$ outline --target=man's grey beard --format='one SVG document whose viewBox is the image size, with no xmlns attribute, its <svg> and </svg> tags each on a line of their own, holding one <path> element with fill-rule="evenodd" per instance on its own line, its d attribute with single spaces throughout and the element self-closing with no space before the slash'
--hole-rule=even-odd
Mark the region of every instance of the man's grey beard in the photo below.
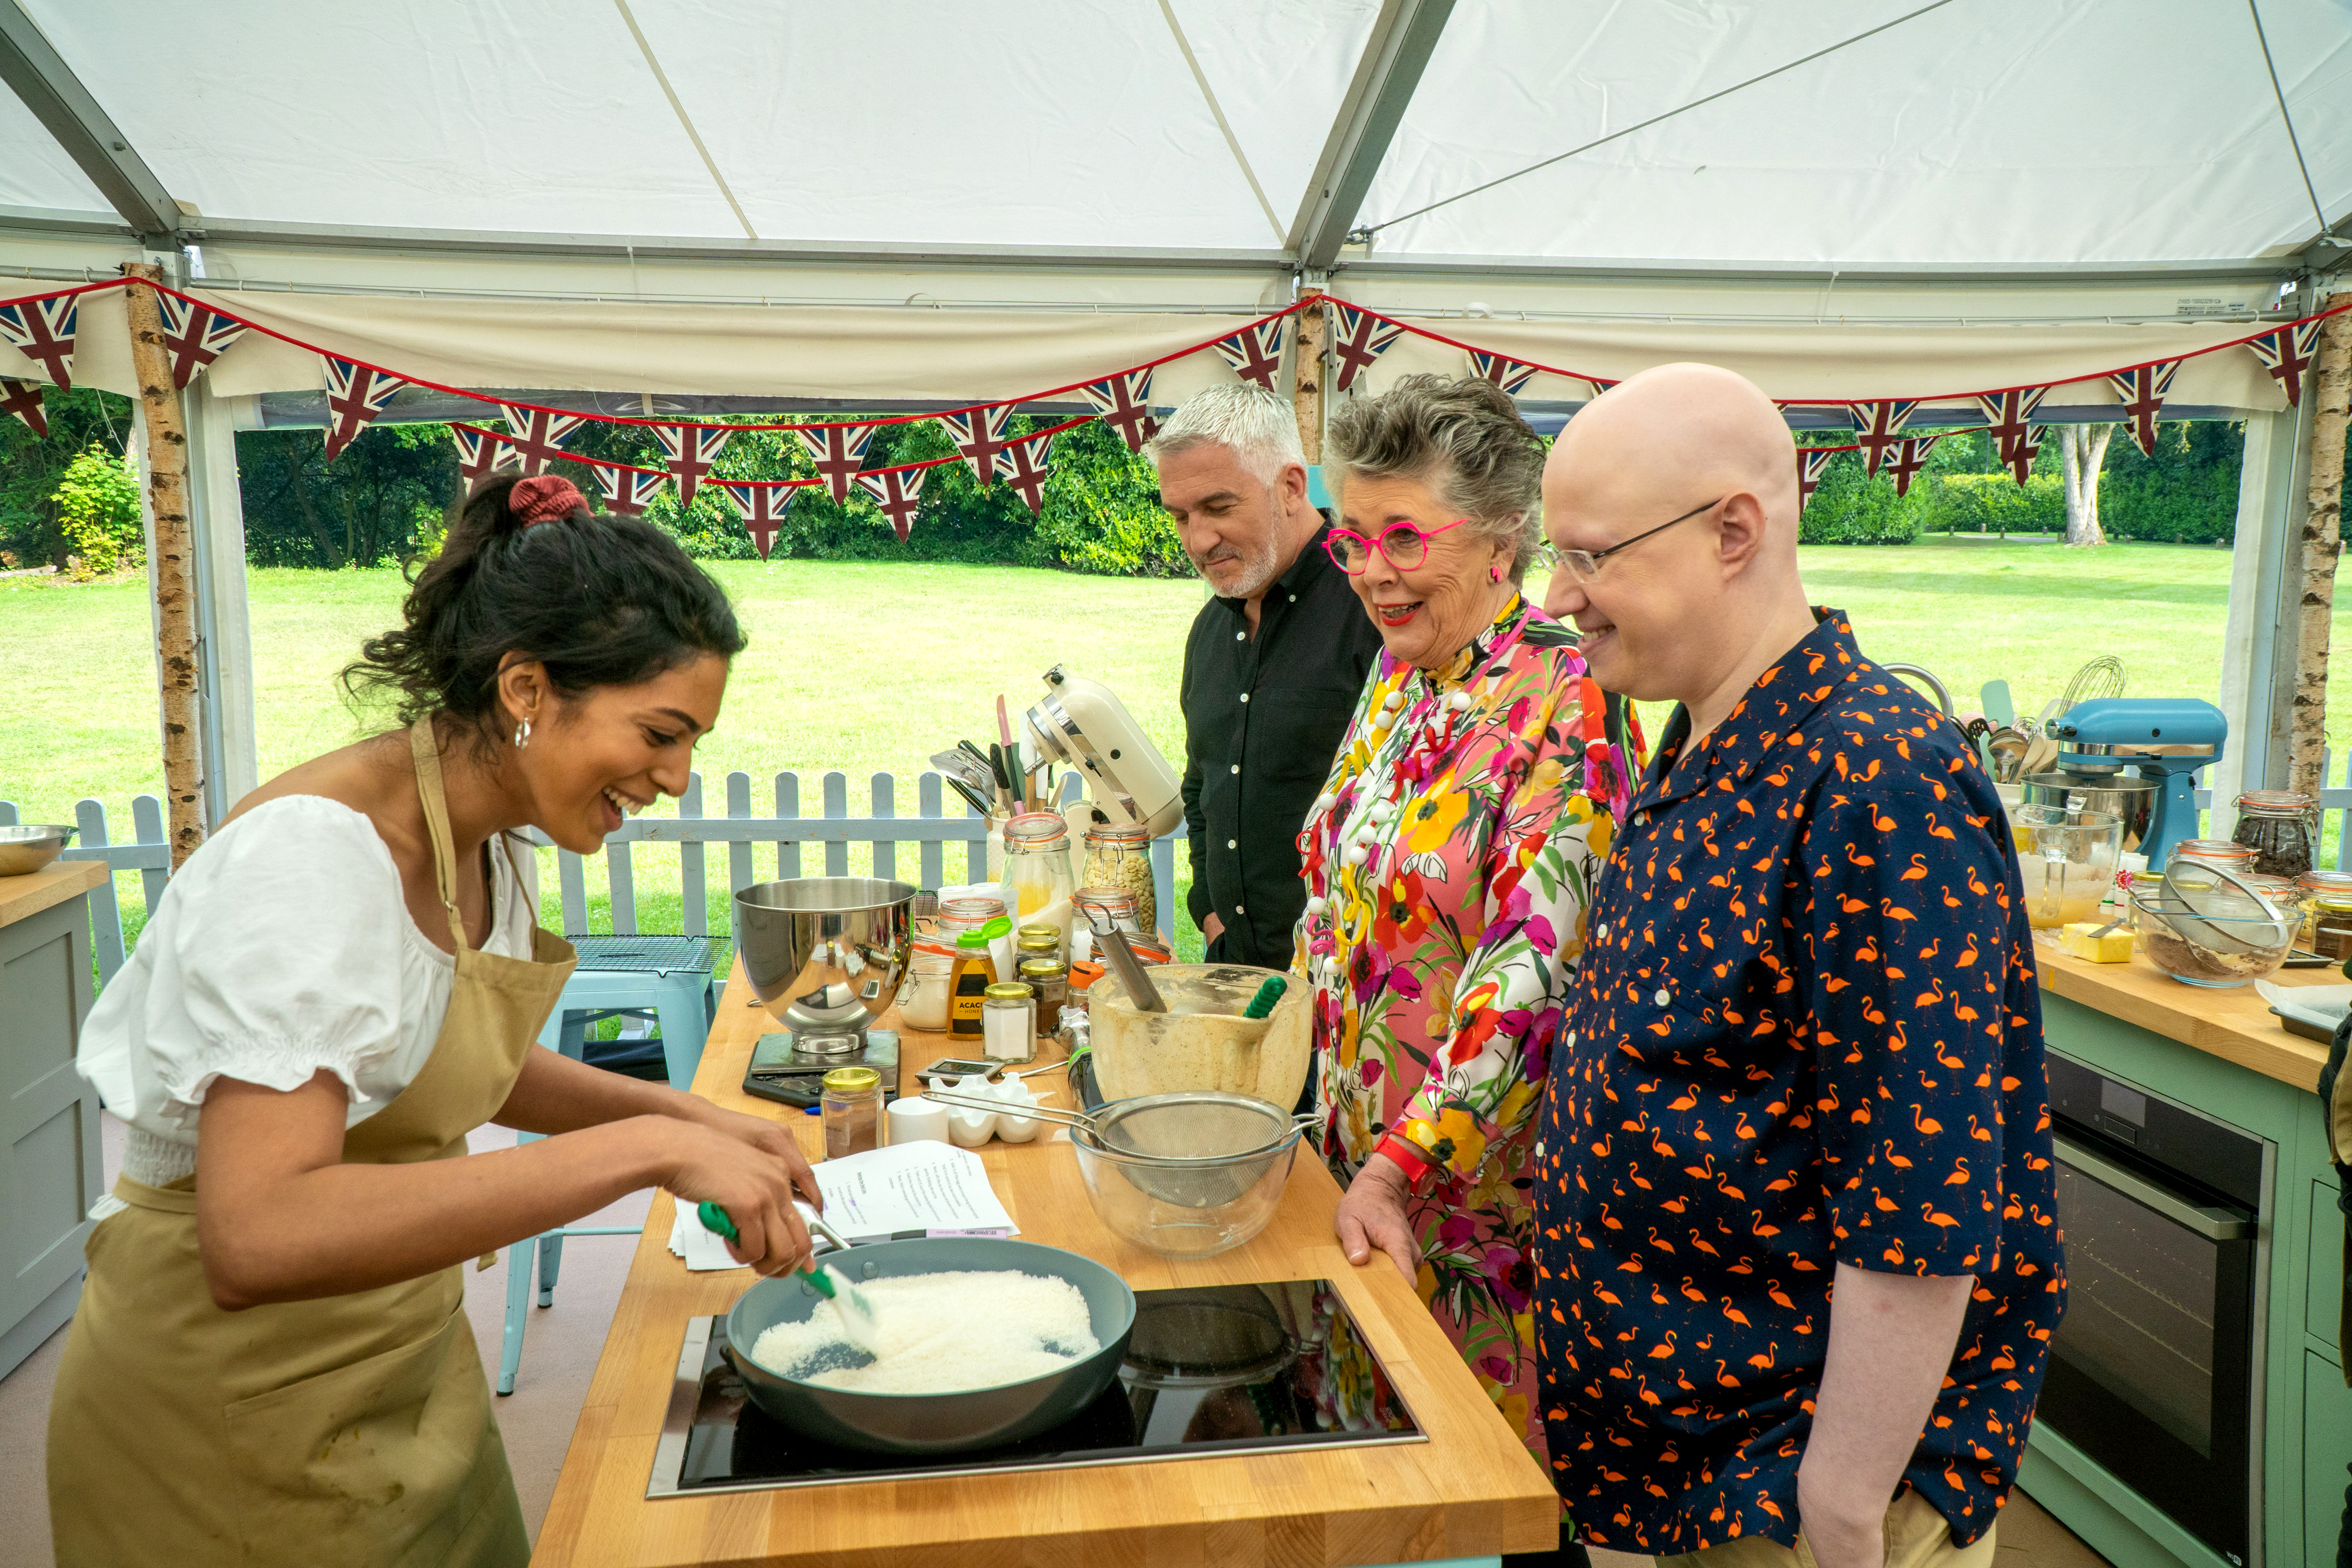
<svg viewBox="0 0 2352 1568">
<path fill-rule="evenodd" d="M 1225 597 L 1244 599 L 1255 597 L 1269 587 L 1278 574 L 1279 555 L 1275 544 L 1270 539 L 1261 550 L 1244 558 L 1242 578 L 1223 593 Z"/>
</svg>

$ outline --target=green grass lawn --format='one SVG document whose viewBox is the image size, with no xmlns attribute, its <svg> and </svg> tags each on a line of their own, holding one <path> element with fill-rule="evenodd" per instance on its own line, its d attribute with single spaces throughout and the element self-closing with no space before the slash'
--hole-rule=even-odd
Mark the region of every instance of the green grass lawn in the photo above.
<svg viewBox="0 0 2352 1568">
<path fill-rule="evenodd" d="M 736 768 L 752 773 L 754 810 L 768 810 L 777 771 L 800 772 L 803 812 L 821 811 L 817 773 L 836 767 L 849 775 L 852 815 L 865 815 L 871 774 L 896 774 L 900 813 L 916 812 L 914 781 L 932 752 L 993 734 L 995 695 L 1024 702 L 1053 662 L 1110 682 L 1171 759 L 1181 755 L 1177 693 L 1185 629 L 1202 599 L 1197 582 L 1113 579 L 1011 568 L 796 562 L 714 563 L 752 639 L 735 668 L 720 725 L 701 747 L 707 811 L 723 811 L 723 775 Z M 2007 679 L 2021 712 L 2038 711 L 2087 658 L 2112 653 L 2126 664 L 2132 694 L 2215 695 L 2231 561 L 2227 550 L 2123 543 L 2084 553 L 2048 544 L 1929 540 L 1906 549 L 1806 548 L 1802 563 L 1813 599 L 1848 611 L 1870 656 L 1926 665 L 1944 679 L 1965 710 L 1988 679 Z M 0 668 L 9 671 L 8 719 L 0 727 L 0 798 L 16 802 L 26 820 L 70 820 L 77 799 L 99 798 L 126 837 L 132 795 L 161 791 L 152 646 L 143 583 L 63 585 L 21 579 L 0 582 Z M 269 569 L 250 574 L 262 774 L 268 776 L 368 729 L 343 703 L 333 679 L 364 637 L 393 624 L 404 584 L 391 570 L 325 573 Z M 641 848 L 635 857 L 641 913 L 647 929 L 677 929 L 679 889 L 675 855 Z M 2331 693 L 2329 736 L 2340 754 L 2352 730 L 2352 692 Z M 724 851 L 713 852 L 712 930 L 726 930 Z M 2339 646 L 2352 635 L 2352 595 L 2336 623 Z M 137 907 L 137 878 L 121 879 L 127 909 Z M 760 851 L 759 873 L 772 875 L 773 848 Z"/>
</svg>

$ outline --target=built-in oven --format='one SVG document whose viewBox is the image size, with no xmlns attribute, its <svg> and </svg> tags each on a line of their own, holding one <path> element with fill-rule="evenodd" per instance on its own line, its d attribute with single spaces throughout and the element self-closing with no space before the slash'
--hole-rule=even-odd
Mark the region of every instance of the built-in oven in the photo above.
<svg viewBox="0 0 2352 1568">
<path fill-rule="evenodd" d="M 2260 1568 L 2262 1390 L 2270 1207 L 2274 1152 L 2264 1141 L 2052 1053 L 2047 1060 L 2057 1160 L 2056 1210 L 2064 1238 L 2068 1296 L 2034 1420 L 2067 1440 L 2233 1564 Z"/>
</svg>

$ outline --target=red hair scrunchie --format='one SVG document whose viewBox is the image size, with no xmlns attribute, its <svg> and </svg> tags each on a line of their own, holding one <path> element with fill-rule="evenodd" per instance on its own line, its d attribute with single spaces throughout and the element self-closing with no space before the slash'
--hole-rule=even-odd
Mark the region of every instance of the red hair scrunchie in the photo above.
<svg viewBox="0 0 2352 1568">
<path fill-rule="evenodd" d="M 511 514 L 524 526 L 566 517 L 575 510 L 586 509 L 586 501 L 578 489 L 570 480 L 556 475 L 537 475 L 517 481 L 508 494 L 508 506 Z"/>
</svg>

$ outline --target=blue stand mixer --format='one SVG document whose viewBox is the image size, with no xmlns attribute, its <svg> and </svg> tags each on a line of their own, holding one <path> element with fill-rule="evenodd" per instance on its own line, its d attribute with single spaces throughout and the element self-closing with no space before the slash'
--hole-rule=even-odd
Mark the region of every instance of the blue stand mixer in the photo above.
<svg viewBox="0 0 2352 1568">
<path fill-rule="evenodd" d="M 2060 742 L 2059 767 L 2089 782 L 2130 767 L 2157 784 L 2151 814 L 2139 847 L 2152 869 L 2160 869 L 2176 844 L 2200 836 L 2200 817 L 2194 796 L 2196 773 L 2215 763 L 2223 756 L 2228 723 L 2221 709 L 2196 699 L 2099 698 L 2077 703 L 2061 715 L 2049 731 Z"/>
</svg>

